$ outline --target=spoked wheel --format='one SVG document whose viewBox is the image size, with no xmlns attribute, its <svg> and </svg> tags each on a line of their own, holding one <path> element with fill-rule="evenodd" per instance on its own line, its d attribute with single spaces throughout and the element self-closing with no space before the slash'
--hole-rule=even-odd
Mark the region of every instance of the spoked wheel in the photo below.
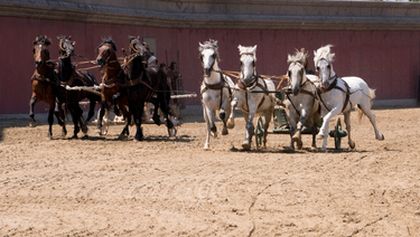
<svg viewBox="0 0 420 237">
<path fill-rule="evenodd" d="M 339 117 L 335 127 L 335 130 L 330 131 L 330 137 L 333 137 L 334 139 L 335 148 L 336 150 L 340 150 L 341 148 L 341 139 L 346 136 L 347 136 L 347 132 L 342 129 L 341 120 Z"/>
<path fill-rule="evenodd" d="M 259 117 L 258 122 L 257 120 L 257 125 L 255 129 L 255 140 L 257 149 L 261 147 L 263 143 L 263 139 L 265 135 L 265 130 L 264 132 L 262 117 Z"/>
</svg>

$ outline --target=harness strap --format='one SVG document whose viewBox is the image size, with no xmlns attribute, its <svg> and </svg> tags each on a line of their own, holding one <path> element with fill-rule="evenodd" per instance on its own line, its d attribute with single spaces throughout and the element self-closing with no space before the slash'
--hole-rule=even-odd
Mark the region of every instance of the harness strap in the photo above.
<svg viewBox="0 0 420 237">
<path fill-rule="evenodd" d="M 341 112 L 344 112 L 349 102 L 351 103 L 349 99 L 351 93 L 350 92 L 350 88 L 347 82 L 343 80 L 346 89 L 340 88 L 342 87 L 337 86 L 337 82 L 339 78 L 338 78 L 335 74 L 333 83 L 324 91 L 323 91 L 319 88 L 317 88 L 317 91 L 318 97 L 323 105 L 327 110 L 328 111 L 332 111 L 326 105 L 325 101 L 322 98 L 321 94 L 333 89 L 337 89 L 343 92 L 346 96 L 344 102 L 343 107 Z"/>
</svg>

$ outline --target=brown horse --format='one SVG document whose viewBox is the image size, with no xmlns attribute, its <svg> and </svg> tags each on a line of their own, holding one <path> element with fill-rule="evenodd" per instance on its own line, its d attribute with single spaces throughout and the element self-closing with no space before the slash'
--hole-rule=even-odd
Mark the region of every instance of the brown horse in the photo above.
<svg viewBox="0 0 420 237">
<path fill-rule="evenodd" d="M 147 102 L 151 102 L 154 106 L 154 110 L 153 119 L 156 124 L 159 125 L 161 124 L 160 117 L 158 114 L 158 110 L 160 109 L 165 119 L 168 132 L 169 136 L 175 136 L 176 132 L 176 129 L 173 123 L 169 117 L 172 115 L 170 109 L 171 88 L 170 87 L 167 80 L 168 77 L 167 72 L 166 65 L 163 64 L 159 65 L 156 64 L 152 65 L 148 65 L 146 64 L 148 60 L 152 55 L 149 48 L 142 41 L 139 36 L 135 37 L 129 36 L 129 52 L 130 54 L 127 58 L 125 65 L 126 68 L 132 67 L 133 62 L 129 61 L 133 56 L 140 53 L 140 54 L 144 55 L 144 59 L 143 64 L 146 68 L 146 79 L 148 80 L 143 83 L 147 86 L 154 92 L 146 98 Z M 137 72 L 133 71 L 131 72 L 127 72 L 128 74 Z M 132 68 L 132 70 L 140 70 L 138 69 Z"/>
<path fill-rule="evenodd" d="M 55 63 L 51 62 L 48 48 L 51 43 L 47 36 L 43 35 L 38 35 L 33 42 L 33 55 L 36 67 L 36 68 L 31 78 L 32 88 L 32 95 L 30 101 L 30 110 L 29 115 L 32 120 L 30 124 L 32 126 L 35 121 L 34 108 L 36 101 L 43 101 L 47 103 L 49 107 L 48 114 L 48 125 L 49 123 L 48 137 L 52 139 L 52 125 L 54 121 L 53 115 L 55 114 L 59 124 L 62 126 L 62 133 L 64 137 L 67 132 L 65 127 L 64 118 L 64 113 L 61 106 L 63 99 L 58 91 L 63 89 L 59 87 L 59 84 L 55 70 Z"/>
<path fill-rule="evenodd" d="M 92 87 L 98 84 L 93 76 L 87 73 L 82 72 L 76 69 L 72 63 L 71 58 L 74 54 L 74 49 L 75 41 L 72 41 L 70 36 L 60 36 L 56 38 L 59 40 L 59 53 L 58 74 L 60 82 L 63 84 L 71 87 L 76 86 L 85 86 Z M 89 92 L 76 90 L 66 91 L 66 103 L 67 107 L 70 111 L 74 125 L 74 131 L 73 138 L 77 138 L 77 133 L 80 131 L 79 124 L 83 133 L 87 134 L 87 128 L 86 124 L 93 116 L 96 103 L 97 102 L 101 101 L 100 96 Z M 83 120 L 83 111 L 80 107 L 79 102 L 86 98 L 89 100 L 89 112 L 86 121 Z"/>
<path fill-rule="evenodd" d="M 105 111 L 109 111 L 110 107 L 114 107 L 114 112 L 118 115 L 123 114 L 126 119 L 126 125 L 120 135 L 120 138 L 130 135 L 128 127 L 131 123 L 131 115 L 133 111 L 138 111 L 134 103 L 131 103 L 131 109 L 130 107 L 128 95 L 124 87 L 126 80 L 126 75 L 117 59 L 115 43 L 110 39 L 104 39 L 98 48 L 98 55 L 96 61 L 101 67 L 102 78 L 101 87 L 101 106 L 97 125 L 101 135 L 105 135 L 103 128 L 103 118 L 105 114 Z M 140 141 L 143 137 L 140 125 L 137 120 L 137 130 L 136 139 Z M 137 113 L 135 119 L 141 118 L 141 113 L 139 117 L 138 112 Z"/>
</svg>

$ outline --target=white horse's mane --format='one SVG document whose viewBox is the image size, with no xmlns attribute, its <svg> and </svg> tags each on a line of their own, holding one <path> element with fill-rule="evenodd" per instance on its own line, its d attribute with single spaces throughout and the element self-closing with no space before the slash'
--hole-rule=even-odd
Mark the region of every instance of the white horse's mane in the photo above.
<svg viewBox="0 0 420 237">
<path fill-rule="evenodd" d="M 240 55 L 249 54 L 253 55 L 255 61 L 257 60 L 256 55 L 256 53 L 257 45 L 251 46 L 246 47 L 248 46 L 246 46 L 238 45 L 239 53 Z"/>
<path fill-rule="evenodd" d="M 336 53 L 331 53 L 331 47 L 333 47 L 333 45 L 329 44 L 320 48 L 315 51 L 314 52 L 314 62 L 316 66 L 318 62 L 318 61 L 322 59 L 326 59 L 329 62 L 333 62 L 335 54 Z"/>
<path fill-rule="evenodd" d="M 204 43 L 199 42 L 199 48 L 198 48 L 200 52 L 204 50 L 205 49 L 212 49 L 216 51 L 217 54 L 218 46 L 218 41 L 211 39 L 207 40 L 209 41 L 202 42 Z"/>
<path fill-rule="evenodd" d="M 288 55 L 287 63 L 289 64 L 295 62 L 297 62 L 303 65 L 304 66 L 306 65 L 308 54 L 304 49 L 298 50 L 296 48 L 295 54 L 293 55 Z"/>
</svg>

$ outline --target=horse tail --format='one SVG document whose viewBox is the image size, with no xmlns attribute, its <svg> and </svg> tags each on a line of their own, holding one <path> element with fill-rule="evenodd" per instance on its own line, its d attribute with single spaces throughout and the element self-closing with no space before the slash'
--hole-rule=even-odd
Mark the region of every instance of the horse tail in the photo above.
<svg viewBox="0 0 420 237">
<path fill-rule="evenodd" d="M 372 101 L 376 96 L 375 89 L 368 88 L 368 96 Z"/>
</svg>

